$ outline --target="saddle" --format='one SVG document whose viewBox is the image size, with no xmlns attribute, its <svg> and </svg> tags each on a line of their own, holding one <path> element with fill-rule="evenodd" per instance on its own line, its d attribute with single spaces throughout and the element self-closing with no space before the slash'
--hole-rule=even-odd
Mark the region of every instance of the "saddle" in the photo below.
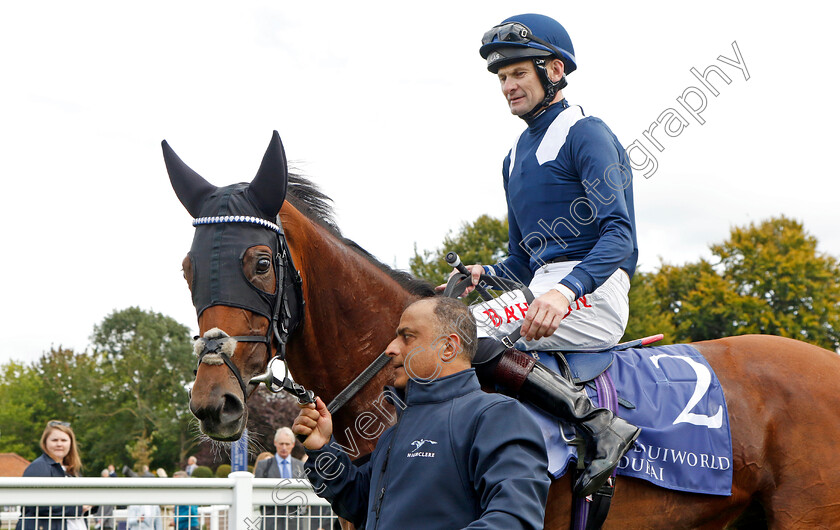
<svg viewBox="0 0 840 530">
<path fill-rule="evenodd" d="M 649 345 L 664 339 L 663 333 L 621 343 L 605 351 L 580 353 L 581 352 L 567 353 L 555 356 L 566 362 L 560 361 L 561 366 L 565 365 L 566 372 L 562 375 L 576 384 L 585 384 L 590 387 L 594 388 L 594 381 L 611 366 L 615 358 L 616 352 Z M 636 405 L 618 395 L 618 404 L 628 409 L 634 409 Z"/>
<path fill-rule="evenodd" d="M 608 369 L 613 363 L 617 346 L 612 349 L 600 352 L 588 353 L 566 353 L 557 356 L 565 361 L 565 368 L 569 371 L 565 375 L 569 379 L 576 384 L 584 384 L 592 381 Z"/>
</svg>

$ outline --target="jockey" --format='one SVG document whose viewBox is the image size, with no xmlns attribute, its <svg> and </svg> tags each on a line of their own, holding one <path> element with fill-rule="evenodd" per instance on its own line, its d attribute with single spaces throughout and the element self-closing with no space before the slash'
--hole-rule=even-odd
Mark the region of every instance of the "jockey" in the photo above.
<svg viewBox="0 0 840 530">
<path fill-rule="evenodd" d="M 629 280 L 635 269 L 637 257 L 631 174 L 627 154 L 613 133 L 601 119 L 584 115 L 580 106 L 569 106 L 562 93 L 568 75 L 577 68 L 569 33 L 556 21 L 543 15 L 529 14 L 510 17 L 484 34 L 480 51 L 489 71 L 497 75 L 511 113 L 526 121 L 527 127 L 503 162 L 503 182 L 508 206 L 509 256 L 493 266 L 468 266 L 476 286 L 481 273 L 502 276 L 528 284 L 535 298 L 522 319 L 522 338 L 513 350 L 490 338 L 481 340 L 474 363 L 483 382 L 495 383 L 544 411 L 574 424 L 584 433 L 591 462 L 574 485 L 577 494 L 585 496 L 598 491 L 638 436 L 641 430 L 602 408 L 596 408 L 582 390 L 521 351 L 597 351 L 615 346 L 627 325 Z"/>
</svg>

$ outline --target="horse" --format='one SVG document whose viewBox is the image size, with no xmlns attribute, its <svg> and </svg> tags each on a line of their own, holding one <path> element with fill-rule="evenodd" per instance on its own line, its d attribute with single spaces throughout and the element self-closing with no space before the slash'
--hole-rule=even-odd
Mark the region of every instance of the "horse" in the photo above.
<svg viewBox="0 0 840 530">
<path fill-rule="evenodd" d="M 174 190 L 198 226 L 190 254 L 182 265 L 195 302 L 204 349 L 200 357 L 189 405 L 205 434 L 217 440 L 237 440 L 248 417 L 244 402 L 257 385 L 250 379 L 264 371 L 271 356 L 282 355 L 297 382 L 329 402 L 377 357 L 393 337 L 402 310 L 411 302 L 434 294 L 431 284 L 385 266 L 353 242 L 343 237 L 332 217 L 328 198 L 306 179 L 289 174 L 280 137 L 275 131 L 256 176 L 251 182 L 216 188 L 187 166 L 164 141 L 164 157 Z M 724 528 L 748 509 L 761 509 L 770 528 L 840 527 L 840 486 L 835 485 L 840 465 L 836 457 L 840 432 L 840 401 L 833 387 L 840 378 L 840 357 L 835 353 L 800 341 L 773 336 L 747 335 L 693 343 L 717 374 L 726 395 L 731 426 L 733 479 L 731 496 L 703 495 L 667 490 L 636 478 L 620 477 L 605 528 Z M 393 372 L 387 365 L 334 415 L 335 438 L 354 459 L 370 452 L 382 431 L 396 421 L 392 408 L 385 406 L 381 388 L 392 380 Z M 286 309 L 265 309 L 229 296 L 202 297 L 195 294 L 214 281 L 206 271 L 225 263 L 235 270 L 227 271 Z M 570 472 L 552 483 L 546 508 L 545 529 L 569 528 L 572 515 Z M 220 222 L 213 244 L 219 253 L 232 235 L 247 238 L 230 254 L 238 259 L 212 261 L 197 248 L 208 241 L 206 223 Z M 233 201 L 220 206 L 219 198 L 238 194 L 245 195 L 245 211 L 234 211 Z M 291 285 L 298 281 L 299 300 L 288 302 Z M 226 355 L 212 346 L 215 340 L 231 343 Z M 260 218 L 255 221 L 233 221 L 234 216 Z M 269 231 L 269 239 L 254 235 Z M 270 231 L 261 222 L 274 225 Z"/>
</svg>

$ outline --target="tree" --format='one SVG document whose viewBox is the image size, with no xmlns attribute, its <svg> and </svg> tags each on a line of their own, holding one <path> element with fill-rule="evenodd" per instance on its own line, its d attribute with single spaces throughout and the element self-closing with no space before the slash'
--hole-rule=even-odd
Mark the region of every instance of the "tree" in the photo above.
<svg viewBox="0 0 840 530">
<path fill-rule="evenodd" d="M 460 230 L 454 237 L 451 233 L 446 235 L 441 246 L 433 251 L 426 250 L 419 254 L 415 244 L 415 253 L 409 263 L 411 273 L 436 285 L 446 282 L 452 269 L 446 262 L 444 258 L 447 252 L 454 251 L 458 253 L 462 262 L 466 264 L 480 263 L 493 265 L 507 254 L 508 236 L 508 223 L 506 218 L 500 219 L 483 214 L 472 223 L 463 223 Z"/>
<path fill-rule="evenodd" d="M 41 454 L 39 442 L 43 428 L 50 418 L 49 408 L 44 397 L 44 382 L 33 367 L 12 361 L 0 367 L 0 440 L 0 452 L 14 452 L 31 461 Z"/>
<path fill-rule="evenodd" d="M 142 469 L 144 465 L 151 467 L 153 456 L 157 449 L 153 442 L 155 432 L 147 436 L 141 435 L 125 447 L 134 463 L 134 470 L 139 473 Z"/>
<path fill-rule="evenodd" d="M 738 313 L 749 318 L 734 320 L 731 330 L 736 333 L 765 333 L 800 339 L 827 348 L 840 349 L 840 268 L 835 257 L 817 252 L 817 240 L 805 231 L 802 223 L 782 216 L 743 228 L 733 228 L 728 241 L 710 248 L 720 258 L 723 269 L 722 277 L 732 288 Z"/>
<path fill-rule="evenodd" d="M 89 406 L 89 398 L 99 392 L 98 370 L 93 356 L 84 352 L 78 353 L 73 350 L 60 348 L 52 348 L 41 356 L 34 369 L 44 383 L 42 394 L 49 408 L 50 419 L 64 419 L 75 422 L 86 410 Z"/>
<path fill-rule="evenodd" d="M 782 216 L 744 227 L 732 228 L 729 240 L 711 246 L 712 253 L 720 260 L 715 264 L 703 260 L 681 266 L 662 264 L 653 279 L 653 287 L 663 315 L 667 316 L 676 327 L 675 341 L 696 341 L 750 333 L 769 334 L 794 338 L 834 350 L 840 348 L 840 268 L 835 258 L 816 252 L 817 241 L 805 231 L 801 223 Z M 637 310 L 631 303 L 631 311 Z"/>
<path fill-rule="evenodd" d="M 79 423 L 80 413 L 88 408 L 88 398 L 97 386 L 95 364 L 90 355 L 59 347 L 45 352 L 38 361 L 28 366 L 14 362 L 4 365 L 0 371 L 0 420 L 2 431 L 0 435 L 0 451 L 15 452 L 29 459 L 36 457 L 42 452 L 39 443 L 41 434 L 48 420 L 69 421 L 76 432 L 84 431 L 84 425 Z"/>
<path fill-rule="evenodd" d="M 85 440 L 98 457 L 107 459 L 96 463 L 107 464 L 109 460 L 128 461 L 131 457 L 129 450 L 143 449 L 154 467 L 171 467 L 174 463 L 183 461 L 197 443 L 196 437 L 189 436 L 191 416 L 188 407 L 188 388 L 195 362 L 188 328 L 165 315 L 132 307 L 109 315 L 95 328 L 92 339 L 98 370 L 99 387 L 92 397 L 88 414 L 96 414 L 98 422 L 85 416 L 90 430 L 85 435 Z M 151 452 L 151 440 L 154 435 L 156 451 Z"/>
</svg>

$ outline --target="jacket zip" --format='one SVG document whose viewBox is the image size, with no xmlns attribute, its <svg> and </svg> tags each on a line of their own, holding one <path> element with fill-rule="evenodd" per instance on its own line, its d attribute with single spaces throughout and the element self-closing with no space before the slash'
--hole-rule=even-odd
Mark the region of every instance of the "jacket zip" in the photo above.
<svg viewBox="0 0 840 530">
<path fill-rule="evenodd" d="M 384 497 L 386 493 L 386 473 L 390 458 L 390 453 L 394 443 L 396 441 L 400 426 L 401 426 L 404 421 L 407 412 L 407 408 L 401 416 L 398 421 L 386 452 L 384 464 L 380 473 L 379 491 L 376 495 L 376 499 L 374 504 L 375 518 L 373 530 L 377 529 Z"/>
</svg>

